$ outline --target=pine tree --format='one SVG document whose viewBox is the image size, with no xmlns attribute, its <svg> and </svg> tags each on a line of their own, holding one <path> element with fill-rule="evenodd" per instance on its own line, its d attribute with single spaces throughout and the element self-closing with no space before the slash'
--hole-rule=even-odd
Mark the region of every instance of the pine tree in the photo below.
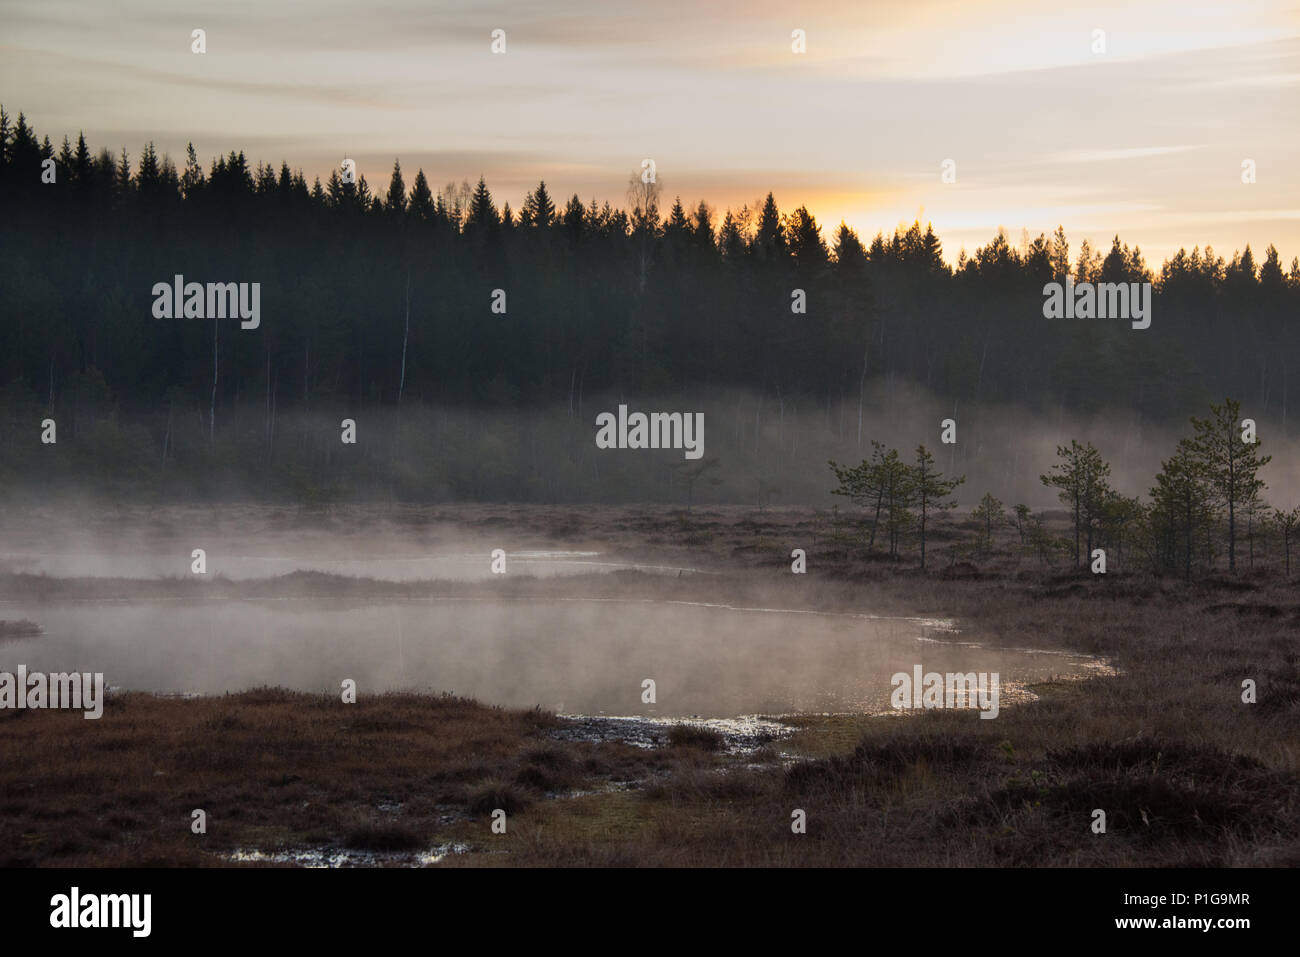
<svg viewBox="0 0 1300 957">
<path fill-rule="evenodd" d="M 920 531 L 920 563 L 923 570 L 926 566 L 926 539 L 927 519 L 930 511 L 941 511 L 949 509 L 957 504 L 948 498 L 965 480 L 964 476 L 946 479 L 934 467 L 934 458 L 923 444 L 916 449 L 916 464 L 911 471 L 910 498 L 919 511 Z"/>
<path fill-rule="evenodd" d="M 1174 568 L 1182 564 L 1185 579 L 1190 580 L 1194 544 L 1213 518 L 1207 473 L 1188 439 L 1179 442 L 1174 455 L 1162 465 L 1151 492 L 1150 520 L 1159 564 L 1167 568 Z"/>
<path fill-rule="evenodd" d="M 856 233 L 842 221 L 836 234 L 834 245 L 835 261 L 842 270 L 851 270 L 859 268 L 866 263 L 866 251 Z"/>
<path fill-rule="evenodd" d="M 1241 254 L 1235 254 L 1229 268 L 1229 273 L 1253 283 L 1256 278 L 1256 265 L 1249 243 Z"/>
<path fill-rule="evenodd" d="M 1127 266 L 1128 262 L 1127 247 L 1121 247 L 1120 238 L 1115 234 L 1111 249 L 1103 260 L 1099 277 L 1099 281 L 1119 283 L 1127 280 Z"/>
<path fill-rule="evenodd" d="M 881 517 L 886 507 L 886 497 L 891 485 L 891 478 L 900 473 L 904 467 L 896 450 L 888 449 L 879 441 L 871 440 L 872 451 L 870 457 L 854 467 L 842 466 L 832 460 L 828 463 L 840 484 L 831 494 L 848 498 L 855 505 L 870 510 L 872 514 L 868 547 L 868 555 L 872 552 Z"/>
<path fill-rule="evenodd" d="M 785 224 L 785 232 L 788 237 L 788 247 L 795 262 L 800 267 L 813 269 L 828 264 L 829 254 L 825 243 L 820 234 L 820 228 L 815 219 L 805 206 L 801 206 L 790 215 Z"/>
<path fill-rule="evenodd" d="M 1204 419 L 1193 416 L 1191 420 L 1195 433 L 1190 442 L 1190 450 L 1203 470 L 1217 506 L 1227 511 L 1229 570 L 1236 572 L 1237 512 L 1242 506 L 1267 486 L 1258 477 L 1257 472 L 1271 460 L 1271 456 L 1261 456 L 1258 437 L 1253 443 L 1244 441 L 1240 413 L 1240 403 L 1227 397 L 1222 405 L 1211 405 L 1211 415 Z"/>
<path fill-rule="evenodd" d="M 1075 269 L 1075 283 L 1094 282 L 1101 269 L 1101 256 L 1099 252 L 1093 250 L 1086 237 L 1080 244 L 1080 252 Z"/>
<path fill-rule="evenodd" d="M 1059 225 L 1053 236 L 1051 247 L 1051 257 L 1055 281 L 1063 283 L 1070 273 L 1069 244 L 1063 226 Z"/>
<path fill-rule="evenodd" d="M 1261 286 L 1271 291 L 1280 290 L 1285 284 L 1285 275 L 1282 268 L 1278 251 L 1274 245 L 1270 243 L 1266 251 L 1266 257 L 1259 270 L 1259 281 Z"/>
<path fill-rule="evenodd" d="M 1145 282 L 1150 281 L 1151 275 L 1139 248 L 1136 244 L 1128 255 L 1126 266 L 1127 279 L 1131 282 Z"/>
<path fill-rule="evenodd" d="M 1016 525 L 1022 548 L 1026 542 L 1026 530 L 1029 522 L 1030 508 L 1024 504 L 1017 504 L 1012 508 L 1016 517 Z"/>
<path fill-rule="evenodd" d="M 1289 580 L 1291 572 L 1291 566 L 1290 557 L 1292 544 L 1295 540 L 1297 528 L 1300 527 L 1300 506 L 1289 511 L 1274 508 L 1273 521 L 1281 534 L 1284 548 L 1285 573 Z"/>
<path fill-rule="evenodd" d="M 982 526 L 981 542 L 982 550 L 986 551 L 991 550 L 994 526 L 1001 524 L 1005 516 L 1003 503 L 990 493 L 986 493 L 979 504 L 972 512 L 971 518 Z"/>
<path fill-rule="evenodd" d="M 1040 233 L 1028 246 L 1023 259 L 1023 268 L 1032 285 L 1037 285 L 1052 281 L 1055 274 L 1055 268 L 1052 260 L 1050 244 L 1045 235 Z"/>
<path fill-rule="evenodd" d="M 1058 446 L 1057 453 L 1061 460 L 1039 479 L 1044 485 L 1058 489 L 1060 500 L 1071 509 L 1074 532 L 1074 565 L 1079 566 L 1081 540 L 1085 535 L 1087 552 L 1091 556 L 1094 532 L 1110 489 L 1107 482 L 1110 472 L 1110 465 L 1104 462 L 1090 442 L 1083 446 L 1073 439 L 1069 447 Z"/>
</svg>

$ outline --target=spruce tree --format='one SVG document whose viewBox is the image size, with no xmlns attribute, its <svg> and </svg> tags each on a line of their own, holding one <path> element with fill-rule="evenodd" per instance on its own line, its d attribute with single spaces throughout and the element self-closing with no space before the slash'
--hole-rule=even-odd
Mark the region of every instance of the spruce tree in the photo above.
<svg viewBox="0 0 1300 957">
<path fill-rule="evenodd" d="M 410 194 L 408 208 L 411 218 L 421 222 L 429 222 L 433 221 L 435 213 L 433 197 L 422 169 L 418 169 Z"/>
<path fill-rule="evenodd" d="M 389 187 L 385 199 L 385 206 L 388 211 L 394 214 L 400 214 L 406 212 L 407 202 L 406 192 L 399 161 L 395 160 Z"/>
</svg>

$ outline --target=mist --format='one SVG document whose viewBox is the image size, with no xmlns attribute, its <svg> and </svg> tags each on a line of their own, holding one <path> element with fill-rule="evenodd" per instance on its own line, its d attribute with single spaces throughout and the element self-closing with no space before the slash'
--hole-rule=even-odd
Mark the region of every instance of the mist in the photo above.
<svg viewBox="0 0 1300 957">
<path fill-rule="evenodd" d="M 829 493 L 835 484 L 826 461 L 854 464 L 869 455 L 871 439 L 882 441 L 910 461 L 918 444 L 927 445 L 941 471 L 967 479 L 954 495 L 959 507 L 970 508 L 986 493 L 1039 510 L 1060 504 L 1039 479 L 1056 461 L 1056 447 L 1091 440 L 1111 467 L 1111 483 L 1118 491 L 1145 498 L 1163 462 L 1192 428 L 1116 414 L 1078 415 L 1057 409 L 995 404 L 963 405 L 896 378 L 864 382 L 861 396 L 775 396 L 744 390 L 697 390 L 691 393 L 576 395 L 569 403 L 527 409 L 504 403 L 481 409 L 421 404 L 356 408 L 318 403 L 305 411 L 277 413 L 254 402 L 218 411 L 217 428 L 210 437 L 202 409 L 177 407 L 67 423 L 56 445 L 40 445 L 35 427 L 6 429 L 7 463 L 0 471 L 4 508 L 81 500 L 95 503 L 294 502 L 309 508 L 346 503 L 426 503 L 479 502 L 636 504 L 846 505 Z M 639 412 L 703 413 L 702 455 L 694 460 L 678 449 L 598 449 L 597 417 L 622 405 Z M 1289 509 L 1299 503 L 1300 455 L 1282 437 L 1284 424 L 1257 415 L 1259 441 L 1273 460 L 1263 471 L 1268 503 Z M 954 444 L 940 443 L 941 423 L 950 418 L 956 425 Z M 354 443 L 344 443 L 344 420 L 351 420 Z M 1186 409 L 1187 415 L 1207 415 L 1206 407 Z"/>
</svg>

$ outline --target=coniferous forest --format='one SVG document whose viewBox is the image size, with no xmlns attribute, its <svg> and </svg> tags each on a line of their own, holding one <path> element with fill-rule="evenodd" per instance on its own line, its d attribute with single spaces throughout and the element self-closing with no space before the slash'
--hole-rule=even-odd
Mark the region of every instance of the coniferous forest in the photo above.
<svg viewBox="0 0 1300 957">
<path fill-rule="evenodd" d="M 554 925 L 559 908 L 544 895 L 481 892 L 486 869 L 563 867 L 570 899 L 611 899 L 603 870 L 701 872 L 697 898 L 738 916 L 769 899 L 815 901 L 818 916 L 861 913 L 860 881 L 807 881 L 810 870 L 857 868 L 872 885 L 872 937 L 914 942 L 929 930 L 1010 942 L 1167 929 L 1209 934 L 1284 926 L 1282 872 L 1300 864 L 1300 198 L 1295 178 L 1300 6 L 1068 3 L 429 3 L 9 3 L 0 8 L 0 854 L 6 938 L 76 929 L 190 945 L 197 934 L 338 940 L 342 913 L 373 938 L 447 909 L 466 927 Z M 622 887 L 595 927 L 637 931 L 665 886 L 653 875 L 637 901 Z M 296 877 L 304 869 L 385 869 L 383 881 Z M 438 869 L 437 895 L 405 893 L 401 872 Z M 762 923 L 802 925 L 789 906 Z"/>
<path fill-rule="evenodd" d="M 395 161 L 386 187 L 335 171 L 324 184 L 232 151 L 212 159 L 90 146 L 84 136 L 46 135 L 6 112 L 0 118 L 0 192 L 4 197 L 0 273 L 0 481 L 16 488 L 38 454 L 46 477 L 94 472 L 111 494 L 261 494 L 327 498 L 354 493 L 404 498 L 657 498 L 684 501 L 687 493 L 771 500 L 825 484 L 823 452 L 866 457 L 864 418 L 888 414 L 898 389 L 917 389 L 976 429 L 993 427 L 981 410 L 1017 408 L 1057 422 L 1109 416 L 1155 428 L 1178 428 L 1212 399 L 1229 394 L 1287 438 L 1300 311 L 1300 262 L 1271 247 L 1222 254 L 1195 246 L 1156 266 L 1118 236 L 1104 249 L 1066 235 L 998 236 L 947 265 L 939 236 L 920 222 L 872 237 L 817 222 L 804 206 L 783 210 L 772 195 L 739 209 L 718 209 L 632 175 L 624 196 L 557 197 L 541 182 L 514 207 L 482 180 L 436 186 Z M 703 480 L 675 455 L 652 477 L 639 465 L 611 472 L 586 458 L 595 414 L 620 402 L 710 412 L 710 452 L 724 467 Z M 1124 321 L 1044 319 L 1042 286 L 1068 275 L 1075 282 L 1153 282 L 1152 326 L 1136 332 Z M 152 288 L 179 275 L 189 281 L 260 283 L 260 321 L 253 330 L 232 319 L 156 318 Z M 347 415 L 359 422 L 358 456 L 338 455 L 338 421 Z M 807 464 L 808 484 L 771 471 L 773 460 Z M 40 422 L 58 422 L 58 450 L 40 448 Z M 492 414 L 493 436 L 473 422 L 477 410 Z"/>
</svg>

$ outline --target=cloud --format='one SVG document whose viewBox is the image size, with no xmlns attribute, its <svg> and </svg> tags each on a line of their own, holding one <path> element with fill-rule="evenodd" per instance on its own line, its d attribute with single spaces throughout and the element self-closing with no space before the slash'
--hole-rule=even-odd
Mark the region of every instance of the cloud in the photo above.
<svg viewBox="0 0 1300 957">
<path fill-rule="evenodd" d="M 1090 163 L 1120 160 L 1128 160 L 1177 153 L 1204 148 L 1197 145 L 1180 145 L 1178 146 L 1160 146 L 1089 150 L 1076 150 L 1048 155 L 1047 160 L 1050 162 L 1066 164 L 1077 163 Z"/>
</svg>

